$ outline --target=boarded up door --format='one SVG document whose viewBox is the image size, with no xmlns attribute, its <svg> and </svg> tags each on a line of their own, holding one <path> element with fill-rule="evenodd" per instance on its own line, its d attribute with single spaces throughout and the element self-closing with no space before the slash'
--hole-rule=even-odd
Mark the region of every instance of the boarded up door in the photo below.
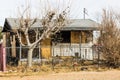
<svg viewBox="0 0 120 80">
<path fill-rule="evenodd" d="M 49 39 L 45 39 L 47 40 L 43 40 L 41 44 L 41 46 L 42 58 L 47 58 L 47 59 L 51 57 L 51 40 Z"/>
</svg>

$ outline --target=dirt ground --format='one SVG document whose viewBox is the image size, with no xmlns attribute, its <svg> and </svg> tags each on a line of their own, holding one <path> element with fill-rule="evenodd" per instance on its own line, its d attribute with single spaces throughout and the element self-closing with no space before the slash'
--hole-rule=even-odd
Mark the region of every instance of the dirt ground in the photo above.
<svg viewBox="0 0 120 80">
<path fill-rule="evenodd" d="M 62 73 L 58 73 L 44 74 L 38 74 L 40 75 L 36 74 L 38 75 L 26 76 L 12 76 L 4 77 L 0 77 L 0 80 L 120 80 L 120 71 L 118 70 L 111 70 L 109 71 L 96 72 L 90 71 L 91 72 L 87 71 L 74 72 Z M 2 74 L 1 72 L 0 75 Z"/>
</svg>

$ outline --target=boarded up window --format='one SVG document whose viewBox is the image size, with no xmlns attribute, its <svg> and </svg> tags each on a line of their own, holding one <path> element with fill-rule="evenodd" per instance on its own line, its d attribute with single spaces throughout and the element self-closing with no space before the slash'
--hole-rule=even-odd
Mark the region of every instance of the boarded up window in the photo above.
<svg viewBox="0 0 120 80">
<path fill-rule="evenodd" d="M 79 43 L 80 41 L 80 31 L 72 31 L 71 34 L 71 43 Z"/>
<path fill-rule="evenodd" d="M 81 31 L 81 43 L 90 43 L 88 42 L 92 41 L 92 36 L 93 38 L 92 34 L 93 35 L 92 31 Z"/>
</svg>

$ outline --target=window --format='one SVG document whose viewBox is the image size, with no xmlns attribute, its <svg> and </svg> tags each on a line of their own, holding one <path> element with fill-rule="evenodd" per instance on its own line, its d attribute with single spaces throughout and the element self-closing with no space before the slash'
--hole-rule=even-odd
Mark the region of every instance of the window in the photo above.
<svg viewBox="0 0 120 80">
<path fill-rule="evenodd" d="M 70 43 L 70 31 L 61 31 L 61 36 L 63 40 L 62 39 L 61 43 Z"/>
</svg>

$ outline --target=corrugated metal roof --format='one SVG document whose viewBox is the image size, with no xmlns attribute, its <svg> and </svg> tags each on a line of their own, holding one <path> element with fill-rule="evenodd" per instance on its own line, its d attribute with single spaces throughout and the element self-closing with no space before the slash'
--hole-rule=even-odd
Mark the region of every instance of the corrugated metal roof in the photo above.
<svg viewBox="0 0 120 80">
<path fill-rule="evenodd" d="M 15 18 L 6 18 L 5 20 L 9 25 L 12 29 L 18 29 L 20 25 L 19 19 Z M 34 27 L 40 27 L 41 25 L 40 20 L 38 18 L 37 21 L 31 26 Z M 31 21 L 32 21 L 32 20 L 31 19 Z M 4 23 L 4 25 L 5 25 L 5 24 Z"/>
<path fill-rule="evenodd" d="M 70 21 L 71 23 L 66 26 L 68 27 L 64 27 L 64 30 L 93 30 L 98 29 L 98 23 L 97 23 L 94 21 L 90 19 L 75 19 Z"/>
<path fill-rule="evenodd" d="M 98 28 L 98 23 L 97 23 L 94 21 L 90 19 L 72 19 L 71 21 L 70 19 L 70 24 L 69 24 L 65 27 L 61 30 L 94 30 Z M 6 18 L 5 21 L 6 22 L 8 23 L 9 27 L 11 27 L 11 29 L 18 29 L 20 24 L 19 21 L 19 19 L 15 18 Z M 40 22 L 40 19 L 37 19 L 36 23 L 31 26 L 34 27 L 38 27 L 42 28 L 42 26 Z M 4 26 L 5 28 L 5 24 L 6 24 L 5 22 Z"/>
</svg>

